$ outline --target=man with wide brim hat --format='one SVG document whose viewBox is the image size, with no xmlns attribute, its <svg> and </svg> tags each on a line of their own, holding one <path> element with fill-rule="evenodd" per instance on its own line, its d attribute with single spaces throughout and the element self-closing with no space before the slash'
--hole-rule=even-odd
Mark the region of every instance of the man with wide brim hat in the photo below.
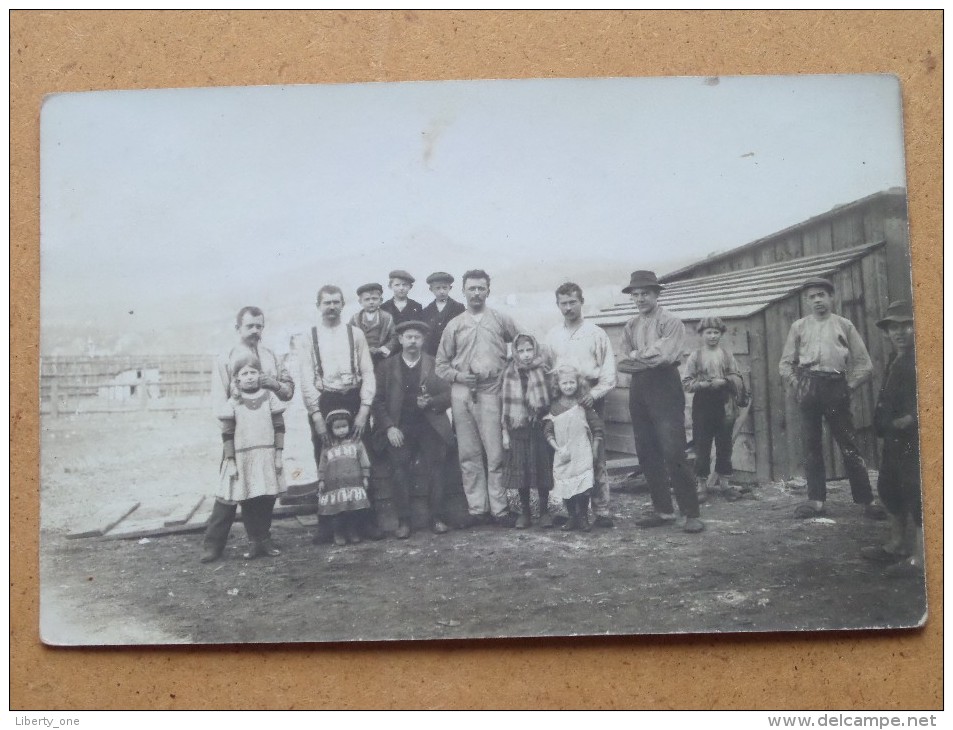
<svg viewBox="0 0 953 730">
<path fill-rule="evenodd" d="M 465 311 L 465 306 L 449 296 L 455 278 L 449 273 L 437 271 L 427 277 L 426 281 L 434 297 L 433 301 L 423 308 L 420 319 L 428 324 L 431 328 L 431 332 L 424 345 L 424 351 L 435 357 L 444 330 L 451 320 Z"/>
<path fill-rule="evenodd" d="M 617 370 L 630 373 L 629 408 L 637 455 L 652 496 L 653 514 L 637 521 L 640 527 L 649 528 L 675 524 L 675 516 L 671 496 L 673 491 L 682 515 L 686 518 L 683 531 L 697 534 L 705 529 L 701 520 L 695 479 L 688 465 L 685 452 L 687 447 L 684 421 L 685 397 L 678 368 L 686 343 L 685 329 L 681 320 L 658 305 L 658 298 L 662 287 L 653 271 L 640 270 L 632 273 L 629 284 L 623 291 L 629 294 L 639 313 L 623 326 L 622 356 Z"/>
<path fill-rule="evenodd" d="M 822 424 L 825 420 L 841 452 L 850 484 L 853 501 L 863 506 L 865 515 L 872 519 L 884 519 L 884 509 L 875 502 L 865 462 L 856 444 L 850 405 L 852 391 L 871 377 L 872 364 L 865 344 L 851 321 L 832 312 L 834 285 L 825 278 L 809 278 L 800 286 L 809 315 L 794 322 L 791 326 L 779 365 L 779 374 L 793 392 L 801 413 L 801 434 L 809 499 L 796 508 L 795 517 L 810 518 L 824 514 L 826 487 Z"/>
<path fill-rule="evenodd" d="M 404 321 L 421 320 L 422 305 L 414 300 L 409 298 L 408 295 L 415 282 L 415 278 L 405 270 L 396 269 L 389 273 L 389 287 L 392 292 L 393 296 L 381 305 L 381 309 L 387 312 L 393 317 L 395 325 Z"/>
<path fill-rule="evenodd" d="M 410 320 L 396 325 L 401 347 L 400 354 L 382 361 L 377 372 L 377 389 L 373 409 L 375 425 L 373 440 L 375 449 L 388 453 L 392 471 L 392 496 L 398 519 L 397 537 L 404 540 L 411 535 L 411 497 L 417 483 L 427 495 L 431 530 L 438 535 L 446 532 L 444 482 L 442 475 L 448 447 L 453 435 L 447 412 L 450 406 L 450 385 L 436 375 L 434 358 L 421 350 L 431 329 L 424 321 Z"/>
<path fill-rule="evenodd" d="M 888 541 L 882 546 L 865 547 L 860 551 L 863 558 L 877 562 L 894 564 L 886 569 L 890 575 L 916 574 L 923 570 L 923 538 L 916 380 L 913 315 L 911 304 L 906 301 L 896 301 L 889 304 L 884 317 L 875 324 L 889 337 L 893 349 L 874 411 L 874 423 L 877 435 L 884 439 L 877 487 L 878 494 L 887 511 L 891 529 Z"/>
<path fill-rule="evenodd" d="M 659 283 L 655 272 L 646 270 L 639 270 L 634 272 L 630 276 L 630 282 L 628 286 L 622 289 L 623 293 L 631 294 L 635 289 L 642 288 L 646 288 L 653 289 L 660 293 L 665 287 Z"/>
</svg>

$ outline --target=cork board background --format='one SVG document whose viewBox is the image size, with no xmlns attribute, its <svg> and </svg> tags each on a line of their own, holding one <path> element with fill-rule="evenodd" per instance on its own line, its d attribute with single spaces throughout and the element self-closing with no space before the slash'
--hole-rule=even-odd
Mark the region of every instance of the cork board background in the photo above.
<svg viewBox="0 0 953 730">
<path fill-rule="evenodd" d="M 919 322 L 941 322 L 942 12 L 905 12 L 447 12 L 371 11 L 351 12 L 59 12 L 15 11 L 10 15 L 11 127 L 11 709 L 438 708 L 794 708 L 917 709 L 942 708 L 942 331 L 920 326 L 918 333 L 930 619 L 923 631 L 886 633 L 446 642 L 397 644 L 127 649 L 47 649 L 38 637 L 38 439 L 39 112 L 44 94 L 65 91 L 306 83 L 494 78 L 892 72 L 900 78 L 903 94 L 916 311 Z"/>
</svg>

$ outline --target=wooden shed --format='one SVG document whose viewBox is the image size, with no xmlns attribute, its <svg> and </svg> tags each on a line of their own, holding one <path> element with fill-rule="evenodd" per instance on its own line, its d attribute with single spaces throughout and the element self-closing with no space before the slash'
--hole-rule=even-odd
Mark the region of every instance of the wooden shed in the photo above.
<svg viewBox="0 0 953 730">
<path fill-rule="evenodd" d="M 912 300 L 910 251 L 905 187 L 898 187 L 878 192 L 847 204 L 840 205 L 800 223 L 725 252 L 713 255 L 660 277 L 660 281 L 665 283 L 726 273 L 837 251 L 881 241 L 885 244 L 884 254 L 887 264 L 887 293 L 890 301 L 901 299 Z"/>
<path fill-rule="evenodd" d="M 808 313 L 799 288 L 807 277 L 822 276 L 831 279 L 836 289 L 834 312 L 851 319 L 867 346 L 874 365 L 874 378 L 855 392 L 852 409 L 860 449 L 872 467 L 877 464 L 877 442 L 873 429 L 873 410 L 890 347 L 875 324 L 888 303 L 887 241 L 881 240 L 862 245 L 716 274 L 668 282 L 658 302 L 684 321 L 690 337 L 686 355 L 701 345 L 695 326 L 704 316 L 720 316 L 730 328 L 721 342 L 735 355 L 752 393 L 752 402 L 734 441 L 733 463 L 736 480 L 766 482 L 803 474 L 799 411 L 781 383 L 778 365 L 791 323 Z M 607 446 L 610 451 L 634 455 L 634 442 L 628 410 L 629 375 L 620 374 L 618 386 L 607 399 Z M 637 313 L 633 304 L 626 301 L 587 317 L 607 330 L 617 356 L 621 357 L 622 326 Z M 844 477 L 843 464 L 829 434 L 825 432 L 825 455 L 829 477 Z M 690 410 L 686 409 L 686 426 L 690 428 Z"/>
</svg>

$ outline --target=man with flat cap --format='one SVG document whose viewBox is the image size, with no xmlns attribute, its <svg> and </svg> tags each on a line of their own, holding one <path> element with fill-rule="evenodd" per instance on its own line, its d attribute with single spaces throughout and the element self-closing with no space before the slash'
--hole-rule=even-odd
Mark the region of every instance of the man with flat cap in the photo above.
<svg viewBox="0 0 953 730">
<path fill-rule="evenodd" d="M 826 479 L 822 440 L 822 422 L 826 420 L 831 433 L 841 452 L 850 484 L 853 501 L 864 506 L 864 515 L 873 519 L 883 519 L 885 515 L 882 507 L 874 501 L 866 465 L 855 442 L 850 403 L 852 391 L 872 377 L 872 363 L 865 345 L 851 320 L 833 313 L 834 285 L 825 278 L 810 278 L 802 286 L 803 299 L 811 313 L 791 325 L 779 365 L 780 376 L 793 392 L 800 410 L 802 445 L 804 453 L 808 500 L 796 507 L 795 516 L 803 519 L 823 515 L 826 498 Z"/>
<path fill-rule="evenodd" d="M 393 318 L 395 325 L 411 320 L 420 321 L 423 307 L 420 303 L 410 299 L 408 295 L 415 281 L 414 277 L 408 272 L 404 270 L 394 270 L 389 273 L 389 287 L 394 295 L 382 305 L 381 309 L 389 313 Z"/>
<path fill-rule="evenodd" d="M 349 321 L 350 325 L 360 328 L 364 333 L 374 366 L 396 351 L 398 346 L 394 320 L 390 313 L 381 310 L 383 287 L 377 283 L 369 283 L 358 287 L 357 294 L 361 310 L 353 315 Z"/>
<path fill-rule="evenodd" d="M 658 305 L 658 300 L 662 287 L 653 271 L 640 270 L 631 273 L 630 284 L 622 290 L 629 294 L 639 312 L 624 325 L 622 340 L 622 356 L 618 365 L 618 371 L 630 373 L 629 406 L 637 455 L 651 493 L 653 514 L 636 521 L 640 527 L 648 528 L 674 524 L 675 516 L 671 498 L 672 491 L 685 521 L 682 529 L 688 533 L 699 533 L 705 529 L 700 516 L 695 480 L 686 460 L 685 411 L 685 397 L 678 368 L 685 346 L 685 329 L 681 320 Z"/>
<path fill-rule="evenodd" d="M 382 360 L 377 369 L 377 387 L 373 408 L 376 445 L 385 445 L 392 469 L 392 492 L 399 522 L 395 535 L 402 540 L 411 535 L 411 498 L 414 484 L 419 482 L 427 493 L 431 528 L 436 535 L 448 532 L 444 512 L 444 487 L 442 475 L 445 457 L 453 434 L 447 411 L 450 406 L 450 385 L 435 374 L 435 359 L 421 349 L 431 330 L 425 322 L 410 320 L 396 325 L 401 348 L 400 355 Z"/>
<path fill-rule="evenodd" d="M 440 340 L 447 325 L 452 319 L 465 311 L 465 305 L 453 299 L 449 295 L 454 279 L 451 274 L 444 272 L 434 272 L 425 280 L 434 296 L 434 301 L 424 307 L 420 319 L 430 327 L 431 331 L 424 344 L 424 351 L 430 355 L 435 357 Z"/>
</svg>

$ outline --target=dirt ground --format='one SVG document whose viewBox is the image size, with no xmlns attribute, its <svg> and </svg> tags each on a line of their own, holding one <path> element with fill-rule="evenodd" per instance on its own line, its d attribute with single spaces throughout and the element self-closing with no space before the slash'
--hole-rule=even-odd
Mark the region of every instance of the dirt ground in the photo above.
<svg viewBox="0 0 953 730">
<path fill-rule="evenodd" d="M 859 558 L 859 548 L 886 539 L 887 523 L 866 521 L 851 502 L 847 482 L 832 482 L 826 518 L 812 522 L 792 519 L 793 508 L 806 495 L 781 483 L 760 485 L 751 499 L 730 503 L 717 496 L 701 507 L 707 530 L 692 536 L 674 528 L 640 529 L 633 524 L 648 506 L 648 495 L 629 480 L 616 482 L 612 497 L 617 527 L 587 533 L 483 527 L 436 536 L 421 530 L 404 542 L 392 538 L 343 548 L 311 544 L 316 531 L 291 517 L 274 521 L 273 535 L 284 552 L 276 559 L 243 560 L 244 530 L 236 524 L 221 562 L 199 564 L 201 533 L 133 540 L 65 539 L 71 525 L 91 515 L 107 500 L 140 499 L 144 509 L 167 500 L 198 497 L 215 478 L 219 445 L 206 413 L 93 415 L 44 419 L 42 440 L 41 631 L 45 642 L 57 644 L 115 644 L 289 642 L 603 634 L 785 631 L 918 626 L 927 618 L 922 578 L 884 578 L 882 568 Z"/>
</svg>

